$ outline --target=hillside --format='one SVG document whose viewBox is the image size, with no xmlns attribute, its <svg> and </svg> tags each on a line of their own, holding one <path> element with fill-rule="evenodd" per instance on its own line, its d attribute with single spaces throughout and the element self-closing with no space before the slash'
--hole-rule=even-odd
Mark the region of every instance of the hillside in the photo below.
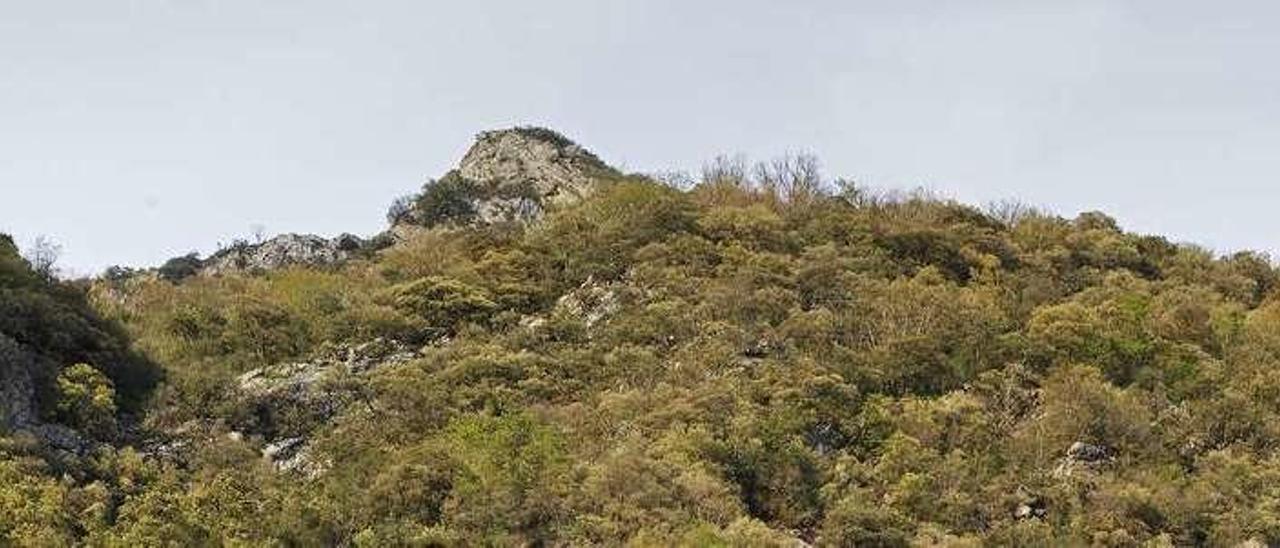
<svg viewBox="0 0 1280 548">
<path fill-rule="evenodd" d="M 0 245 L 0 545 L 236 545 L 1037 546 L 1215 546 L 1280 544 L 1280 277 L 1266 256 L 1245 252 L 1219 257 L 1198 247 L 1125 231 L 1096 211 L 1069 218 L 1015 206 L 981 209 L 922 194 L 879 193 L 823 177 L 809 157 L 783 158 L 754 168 L 721 158 L 687 186 L 620 172 L 550 129 L 519 128 L 483 133 L 458 166 L 391 207 L 387 232 L 366 238 L 287 235 L 141 271 L 116 270 L 94 281 L 58 282 L 31 269 L 6 237 Z"/>
</svg>

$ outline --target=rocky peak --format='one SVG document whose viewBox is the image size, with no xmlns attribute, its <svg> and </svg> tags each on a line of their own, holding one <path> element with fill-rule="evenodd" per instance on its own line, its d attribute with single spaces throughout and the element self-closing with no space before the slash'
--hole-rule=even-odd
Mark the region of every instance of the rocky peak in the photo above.
<svg viewBox="0 0 1280 548">
<path fill-rule="evenodd" d="M 509 187 L 523 187 L 533 191 L 542 206 L 559 205 L 580 200 L 592 191 L 595 177 L 614 171 L 587 150 L 555 131 L 543 128 L 519 127 L 517 128 L 482 132 L 459 164 L 458 172 L 461 177 L 499 190 Z"/>
<path fill-rule="evenodd" d="M 388 216 L 393 226 L 389 232 L 393 239 L 407 239 L 423 227 L 447 225 L 486 225 L 511 222 L 530 223 L 541 217 L 546 210 L 577 202 L 592 193 L 601 179 L 619 174 L 593 154 L 555 131 L 543 128 L 519 127 L 481 133 L 456 168 L 426 185 L 420 194 L 404 197 L 394 205 Z"/>
</svg>

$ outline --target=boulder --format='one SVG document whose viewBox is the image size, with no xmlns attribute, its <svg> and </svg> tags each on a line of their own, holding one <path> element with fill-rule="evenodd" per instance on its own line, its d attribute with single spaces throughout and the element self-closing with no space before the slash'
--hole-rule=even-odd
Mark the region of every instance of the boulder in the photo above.
<svg viewBox="0 0 1280 548">
<path fill-rule="evenodd" d="M 1113 456 L 1113 450 L 1109 447 L 1101 445 L 1089 444 L 1077 441 L 1068 448 L 1067 454 L 1067 458 L 1077 462 L 1088 463 L 1096 463 L 1110 460 Z"/>
<path fill-rule="evenodd" d="M 1077 441 L 1068 448 L 1065 455 L 1054 470 L 1053 475 L 1060 478 L 1070 477 L 1080 470 L 1096 471 L 1114 461 L 1115 455 L 1115 450 L 1109 446 L 1097 444 L 1093 444 Z"/>
<path fill-rule="evenodd" d="M 281 472 L 294 472 L 301 473 L 310 478 L 318 477 L 327 467 L 314 462 L 311 458 L 306 438 L 300 437 L 291 437 L 267 444 L 262 450 L 263 457 L 267 459 Z"/>
<path fill-rule="evenodd" d="M 1019 504 L 1015 510 L 1014 514 L 1014 518 L 1019 520 L 1034 519 L 1043 519 L 1047 514 L 1047 508 L 1042 500 L 1037 498 L 1028 502 Z"/>
</svg>

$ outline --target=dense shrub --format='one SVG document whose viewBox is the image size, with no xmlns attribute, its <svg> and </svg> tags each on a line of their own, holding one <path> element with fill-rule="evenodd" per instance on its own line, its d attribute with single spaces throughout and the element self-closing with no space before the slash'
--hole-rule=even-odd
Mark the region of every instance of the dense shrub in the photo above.
<svg viewBox="0 0 1280 548">
<path fill-rule="evenodd" d="M 189 254 L 172 258 L 165 262 L 158 270 L 158 275 L 163 279 L 172 282 L 177 282 L 195 275 L 199 272 L 203 264 L 198 253 L 193 252 Z"/>
<path fill-rule="evenodd" d="M 497 307 L 481 290 L 465 284 L 457 280 L 441 277 L 428 277 L 389 288 L 385 297 L 396 310 L 422 321 L 429 332 L 452 333 L 463 323 L 484 321 Z"/>
<path fill-rule="evenodd" d="M 478 183 L 464 178 L 454 170 L 438 180 L 430 182 L 425 185 L 422 193 L 415 199 L 413 216 L 417 223 L 427 227 L 454 222 L 466 222 L 476 215 L 475 203 L 482 195 L 483 190 Z"/>
<path fill-rule="evenodd" d="M 19 254 L 10 237 L 0 237 L 0 337 L 15 347 L 4 351 L 34 355 L 35 369 L 28 372 L 38 385 L 40 412 L 46 416 L 57 415 L 57 379 L 64 369 L 81 362 L 94 364 L 74 368 L 78 374 L 100 374 L 119 391 L 121 408 L 136 410 L 160 378 L 160 371 L 151 363 L 129 350 L 123 331 L 118 325 L 101 317 L 88 303 L 83 285 L 51 279 L 36 272 Z"/>
</svg>

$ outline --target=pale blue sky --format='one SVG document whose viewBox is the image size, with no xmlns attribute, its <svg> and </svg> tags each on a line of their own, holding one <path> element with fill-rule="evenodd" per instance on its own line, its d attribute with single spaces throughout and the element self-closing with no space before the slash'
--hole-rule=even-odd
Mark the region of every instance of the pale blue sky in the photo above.
<svg viewBox="0 0 1280 548">
<path fill-rule="evenodd" d="M 689 170 L 718 153 L 740 152 L 758 158 L 800 148 L 820 155 L 828 172 L 887 187 L 925 186 L 972 203 L 1012 197 L 1070 215 L 1085 209 L 1105 209 L 1128 228 L 1198 242 L 1216 249 L 1279 249 L 1280 151 L 1280 4 L 1267 1 L 796 1 L 513 1 L 509 2 L 177 0 L 0 2 L 0 228 L 26 243 L 45 233 L 65 246 L 64 266 L 85 273 L 112 264 L 148 265 L 191 250 L 208 251 L 263 224 L 268 232 L 373 233 L 381 229 L 387 203 L 454 165 L 478 130 L 514 124 L 548 124 L 593 149 L 609 162 L 637 171 Z"/>
</svg>

